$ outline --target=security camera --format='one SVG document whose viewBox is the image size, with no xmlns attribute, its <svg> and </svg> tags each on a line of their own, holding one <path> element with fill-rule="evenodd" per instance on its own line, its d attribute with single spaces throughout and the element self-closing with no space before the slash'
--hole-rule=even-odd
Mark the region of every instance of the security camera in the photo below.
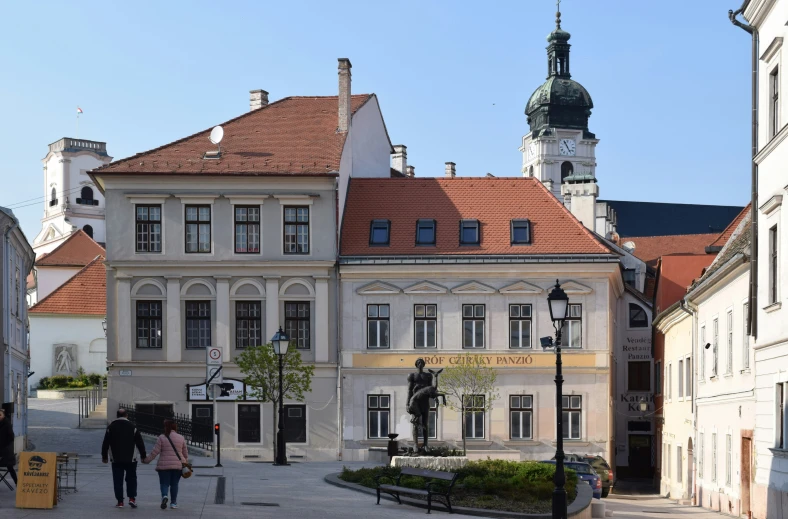
<svg viewBox="0 0 788 519">
<path fill-rule="evenodd" d="M 705 349 L 709 349 L 711 346 L 711 344 L 710 343 L 706 343 L 705 348 Z"/>
</svg>

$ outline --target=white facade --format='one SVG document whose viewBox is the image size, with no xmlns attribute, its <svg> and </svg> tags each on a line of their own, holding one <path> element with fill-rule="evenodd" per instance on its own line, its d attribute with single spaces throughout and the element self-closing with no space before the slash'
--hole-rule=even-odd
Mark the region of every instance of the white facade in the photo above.
<svg viewBox="0 0 788 519">
<path fill-rule="evenodd" d="M 42 161 L 44 165 L 44 191 L 45 207 L 42 219 L 42 229 L 32 242 L 37 256 L 52 251 L 77 229 L 82 229 L 97 242 L 106 243 L 105 206 L 104 197 L 89 177 L 87 172 L 110 162 L 112 158 L 106 153 L 106 143 L 70 138 L 63 138 L 49 145 L 49 151 Z"/>
<path fill-rule="evenodd" d="M 600 139 L 584 138 L 582 130 L 562 129 L 557 129 L 549 135 L 543 135 L 535 139 L 531 132 L 524 136 L 519 151 L 523 154 L 522 171 L 524 177 L 535 177 L 545 184 L 557 198 L 562 199 L 561 187 L 563 178 L 567 176 L 567 171 L 595 176 L 596 166 L 595 149 Z M 590 222 L 586 222 L 587 227 L 593 228 L 594 224 Z"/>
</svg>

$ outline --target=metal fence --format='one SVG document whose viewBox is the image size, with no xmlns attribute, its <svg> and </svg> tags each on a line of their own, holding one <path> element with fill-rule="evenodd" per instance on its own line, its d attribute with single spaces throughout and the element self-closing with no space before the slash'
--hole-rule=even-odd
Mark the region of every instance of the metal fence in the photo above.
<svg viewBox="0 0 788 519">
<path fill-rule="evenodd" d="M 78 402 L 79 408 L 78 412 L 79 416 L 79 427 L 81 427 L 82 420 L 88 418 L 89 416 L 101 402 L 104 397 L 104 389 L 103 385 L 97 385 L 90 389 L 86 390 L 84 396 L 78 396 Z"/>
<path fill-rule="evenodd" d="M 133 422 L 141 433 L 154 436 L 158 436 L 164 432 L 163 422 L 167 419 L 175 421 L 177 425 L 177 432 L 185 438 L 187 444 L 206 450 L 213 451 L 213 425 L 210 419 L 193 418 L 183 414 L 173 412 L 170 406 L 152 406 L 153 412 L 147 412 L 134 405 L 119 403 L 118 407 L 127 410 L 129 420 Z"/>
</svg>

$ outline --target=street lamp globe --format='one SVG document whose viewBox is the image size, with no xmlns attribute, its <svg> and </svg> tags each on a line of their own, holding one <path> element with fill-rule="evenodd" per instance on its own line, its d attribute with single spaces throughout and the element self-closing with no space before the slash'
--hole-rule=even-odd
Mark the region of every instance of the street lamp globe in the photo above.
<svg viewBox="0 0 788 519">
<path fill-rule="evenodd" d="M 276 354 L 281 356 L 286 355 L 290 340 L 288 336 L 281 327 L 280 327 L 271 340 Z"/>
<path fill-rule="evenodd" d="M 551 319 L 556 326 L 560 328 L 567 317 L 568 309 L 568 304 L 569 298 L 560 285 L 557 279 L 556 284 L 553 288 L 548 296 L 548 303 Z"/>
</svg>

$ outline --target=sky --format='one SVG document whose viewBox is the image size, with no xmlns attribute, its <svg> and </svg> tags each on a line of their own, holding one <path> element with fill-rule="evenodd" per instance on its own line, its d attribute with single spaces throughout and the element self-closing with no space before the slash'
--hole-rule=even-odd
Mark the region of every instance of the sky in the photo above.
<svg viewBox="0 0 788 519">
<path fill-rule="evenodd" d="M 109 154 L 117 160 L 220 124 L 249 110 L 249 90 L 261 88 L 269 92 L 271 101 L 293 95 L 337 95 L 337 57 L 351 59 L 353 93 L 377 93 L 392 143 L 406 145 L 417 176 L 443 176 L 445 161 L 456 162 L 458 176 L 520 176 L 522 136 L 528 132 L 524 109 L 530 95 L 546 79 L 546 36 L 555 26 L 555 0 L 374 2 L 318 1 L 184 1 L 74 2 L 5 2 L 0 27 L 0 90 L 5 115 L 0 130 L 4 155 L 0 163 L 0 205 L 13 208 L 31 242 L 39 230 L 45 199 L 42 162 L 49 144 L 63 137 L 76 137 L 76 106 L 83 108 L 78 137 L 106 142 Z M 731 205 L 745 205 L 749 199 L 750 151 L 750 36 L 730 23 L 726 11 L 738 8 L 740 0 L 662 0 L 658 1 L 562 0 L 562 27 L 571 33 L 571 76 L 589 91 L 595 104 L 589 126 L 599 139 L 596 171 L 602 199 Z"/>
</svg>

